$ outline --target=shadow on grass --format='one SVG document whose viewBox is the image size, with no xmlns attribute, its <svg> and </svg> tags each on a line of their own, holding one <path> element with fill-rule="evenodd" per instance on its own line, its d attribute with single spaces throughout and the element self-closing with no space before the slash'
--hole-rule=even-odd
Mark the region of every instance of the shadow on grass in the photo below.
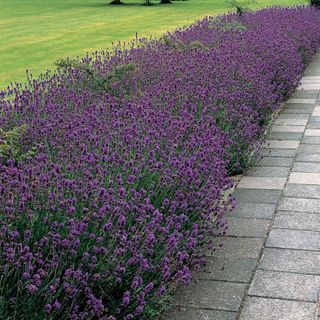
<svg viewBox="0 0 320 320">
<path fill-rule="evenodd" d="M 131 3 L 124 3 L 126 2 L 119 4 L 111 4 L 110 1 L 101 2 L 91 3 L 87 3 L 84 5 L 82 5 L 82 7 L 101 8 L 111 7 L 120 8 L 139 7 L 155 7 L 164 6 L 164 5 L 157 2 L 158 3 L 152 3 L 149 5 L 145 5 L 144 1 L 142 0 L 141 2 Z"/>
</svg>

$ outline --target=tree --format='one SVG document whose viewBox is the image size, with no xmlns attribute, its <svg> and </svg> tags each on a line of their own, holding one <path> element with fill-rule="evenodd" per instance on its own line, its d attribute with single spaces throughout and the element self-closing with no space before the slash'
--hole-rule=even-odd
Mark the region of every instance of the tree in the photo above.
<svg viewBox="0 0 320 320">
<path fill-rule="evenodd" d="M 159 3 L 163 4 L 167 4 L 171 3 L 171 0 L 161 0 L 161 2 Z"/>
</svg>

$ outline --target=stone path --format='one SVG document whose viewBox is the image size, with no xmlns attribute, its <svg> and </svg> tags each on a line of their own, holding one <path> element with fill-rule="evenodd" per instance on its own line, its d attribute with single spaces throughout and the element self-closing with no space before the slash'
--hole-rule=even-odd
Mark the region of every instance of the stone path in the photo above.
<svg viewBox="0 0 320 320">
<path fill-rule="evenodd" d="M 204 271 L 197 275 L 194 283 L 186 288 L 181 288 L 176 295 L 175 308 L 164 319 L 182 320 L 317 320 L 320 285 L 320 54 L 318 54 L 307 69 L 301 85 L 287 102 L 285 107 L 274 123 L 268 135 L 267 144 L 263 150 L 264 157 L 241 178 L 234 193 L 238 203 L 237 209 L 228 215 L 230 229 L 228 236 L 224 241 L 225 245 L 224 250 L 211 253 L 208 258 L 209 262 Z"/>
</svg>

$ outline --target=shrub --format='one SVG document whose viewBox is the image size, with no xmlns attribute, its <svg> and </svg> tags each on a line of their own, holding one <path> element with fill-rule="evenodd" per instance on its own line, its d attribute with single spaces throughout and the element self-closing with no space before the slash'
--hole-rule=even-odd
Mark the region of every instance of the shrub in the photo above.
<svg viewBox="0 0 320 320">
<path fill-rule="evenodd" d="M 249 9 L 248 5 L 255 3 L 255 0 L 240 1 L 238 0 L 228 0 L 226 1 L 229 6 L 235 9 L 236 13 L 240 16 L 242 16 L 244 12 L 248 11 Z"/>
<path fill-rule="evenodd" d="M 31 157 L 16 158 L 11 152 L 0 166 L 0 282 L 0 319 L 154 319 L 164 306 L 169 292 L 177 285 L 189 283 L 192 273 L 205 263 L 204 254 L 208 247 L 216 248 L 228 228 L 222 214 L 235 205 L 233 199 L 225 194 L 233 185 L 228 173 L 240 171 L 250 163 L 251 155 L 260 145 L 271 114 L 298 84 L 305 65 L 320 46 L 319 11 L 309 7 L 298 7 L 293 9 L 275 8 L 243 13 L 242 17 L 232 14 L 220 18 L 223 28 L 213 26 L 213 18 L 207 18 L 186 29 L 180 29 L 158 41 L 136 40 L 130 49 L 118 47 L 113 52 L 100 52 L 77 61 L 60 61 L 58 74 L 30 81 L 30 88 L 15 87 L 0 95 L 0 124 L 6 137 L 13 131 L 21 132 L 13 140 L 18 156 L 37 146 L 37 152 Z M 21 128 L 27 128 L 26 134 L 22 134 Z"/>
</svg>

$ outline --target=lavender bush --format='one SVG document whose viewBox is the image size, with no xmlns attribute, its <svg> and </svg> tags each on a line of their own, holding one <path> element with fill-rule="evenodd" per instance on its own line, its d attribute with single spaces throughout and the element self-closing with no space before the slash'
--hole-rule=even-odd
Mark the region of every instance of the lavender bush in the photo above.
<svg viewBox="0 0 320 320">
<path fill-rule="evenodd" d="M 191 272 L 205 263 L 204 252 L 209 247 L 219 246 L 219 237 L 225 233 L 227 227 L 222 214 L 234 206 L 234 200 L 224 194 L 232 185 L 230 174 L 241 170 L 249 164 L 253 153 L 260 144 L 271 114 L 294 89 L 298 83 L 305 65 L 320 46 L 320 11 L 309 7 L 287 8 L 271 8 L 239 16 L 232 14 L 217 18 L 207 18 L 186 29 L 180 29 L 157 40 L 136 39 L 129 50 L 118 46 L 113 53 L 107 52 L 96 53 L 79 61 L 65 60 L 59 62 L 59 72 L 53 75 L 47 74 L 36 80 L 31 80 L 28 89 L 18 85 L 0 93 L 0 123 L 2 134 L 0 148 L 0 319 L 154 319 L 162 307 L 167 295 L 176 285 L 190 283 Z M 14 139 L 3 139 L 14 133 Z"/>
</svg>

